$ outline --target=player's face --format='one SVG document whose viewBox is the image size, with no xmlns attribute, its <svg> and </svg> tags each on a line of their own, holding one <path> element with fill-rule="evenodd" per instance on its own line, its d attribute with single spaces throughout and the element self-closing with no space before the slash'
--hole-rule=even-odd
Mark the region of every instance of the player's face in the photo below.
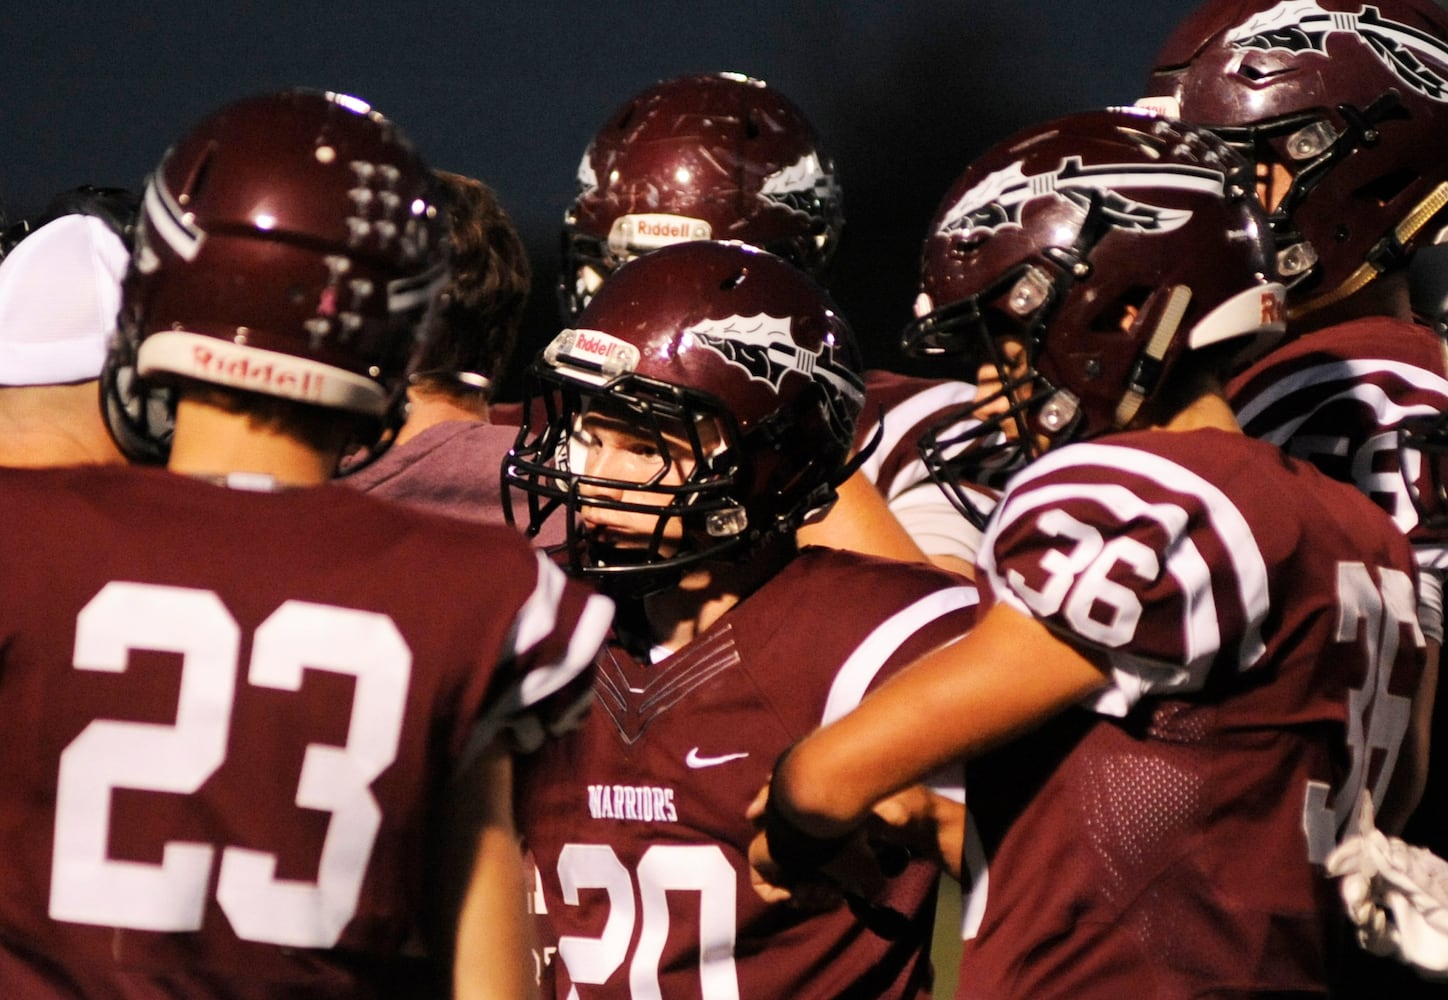
<svg viewBox="0 0 1448 1000">
<path fill-rule="evenodd" d="M 1029 396 L 1031 385 L 1025 381 L 1027 373 L 1027 352 L 1023 343 L 1014 339 L 1005 339 L 999 342 L 999 362 L 993 360 L 981 365 L 977 373 L 977 405 L 973 413 L 978 419 L 984 420 L 1006 413 L 1014 403 L 1023 403 Z M 1015 421 L 1008 420 L 1003 423 L 1002 430 L 1007 440 L 1017 440 L 1018 428 Z M 1005 391 L 1008 383 L 1013 386 L 1010 392 Z"/>
<path fill-rule="evenodd" d="M 1286 195 L 1294 179 L 1293 173 L 1284 164 L 1277 162 L 1257 161 L 1256 166 L 1256 191 L 1259 199 L 1268 212 L 1274 211 Z"/>
<path fill-rule="evenodd" d="M 662 507 L 668 504 L 671 496 L 658 488 L 682 485 L 695 468 L 694 452 L 685 429 L 679 422 L 657 417 L 658 429 L 643 425 L 625 410 L 594 405 L 580 416 L 570 446 L 574 466 L 587 476 L 612 480 L 609 485 L 587 484 L 580 486 L 581 495 L 646 507 Z M 580 515 L 595 540 L 621 547 L 646 543 L 654 534 L 658 519 L 644 512 L 585 505 L 580 508 Z M 682 537 L 682 527 L 677 519 L 669 519 L 663 538 L 674 541 Z M 628 489 L 621 484 L 637 484 L 638 489 Z"/>
</svg>

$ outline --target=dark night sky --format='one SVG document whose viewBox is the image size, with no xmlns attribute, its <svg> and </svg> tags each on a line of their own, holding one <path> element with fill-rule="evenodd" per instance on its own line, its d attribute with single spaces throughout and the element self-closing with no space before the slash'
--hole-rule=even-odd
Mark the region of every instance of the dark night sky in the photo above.
<svg viewBox="0 0 1448 1000">
<path fill-rule="evenodd" d="M 511 0 L 477 4 L 291 2 L 98 4 L 42 1 L 6 5 L 6 57 L 0 61 L 0 195 L 13 216 L 37 209 L 56 191 L 86 182 L 137 188 L 170 142 L 201 116 L 241 95 L 297 85 L 355 93 L 398 122 L 434 166 L 479 176 L 496 187 L 530 248 L 538 275 L 524 342 L 534 346 L 553 331 L 559 218 L 573 194 L 576 164 L 591 135 L 614 107 L 653 81 L 687 72 L 731 70 L 763 78 L 791 97 L 814 123 L 839 166 L 848 223 L 830 284 L 876 365 L 892 365 L 894 341 L 913 301 L 919 244 L 940 196 L 973 155 L 1019 128 L 1058 114 L 1135 99 L 1155 50 L 1196 0 L 1095 0 L 1089 4 L 1016 0 L 830 0 L 649 3 L 638 0 L 603 0 L 590 4 Z"/>
</svg>

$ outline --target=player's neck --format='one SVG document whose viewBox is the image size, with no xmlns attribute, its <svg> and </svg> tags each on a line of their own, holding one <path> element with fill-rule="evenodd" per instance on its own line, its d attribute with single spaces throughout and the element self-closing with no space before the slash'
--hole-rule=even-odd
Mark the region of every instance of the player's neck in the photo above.
<svg viewBox="0 0 1448 1000">
<path fill-rule="evenodd" d="M 122 464 L 125 460 L 103 423 L 98 405 L 99 389 L 95 380 L 69 385 L 15 387 L 0 389 L 0 466 L 31 468 L 91 464 Z"/>
<path fill-rule="evenodd" d="M 781 546 L 762 551 L 754 558 L 739 562 L 712 562 L 685 574 L 676 586 L 644 598 L 644 611 L 654 645 L 676 651 L 686 646 L 709 629 L 733 608 L 777 573 L 783 564 L 793 557 L 794 548 Z"/>
<path fill-rule="evenodd" d="M 453 393 L 439 390 L 425 391 L 414 388 L 408 390 L 408 412 L 406 421 L 398 434 L 395 445 L 401 445 L 429 428 L 448 421 L 460 421 L 487 422 L 489 418 L 486 397 L 481 393 Z"/>
<path fill-rule="evenodd" d="M 224 478 L 234 473 L 247 473 L 270 477 L 282 486 L 314 486 L 331 479 L 337 466 L 338 455 L 321 451 L 280 429 L 256 425 L 246 413 L 227 411 L 203 402 L 183 398 L 178 405 L 168 468 L 175 473 L 208 478 Z"/>
<path fill-rule="evenodd" d="M 1176 432 L 1206 429 L 1214 429 L 1241 433 L 1241 429 L 1233 411 L 1223 396 L 1213 393 L 1209 393 L 1199 397 L 1174 415 L 1171 419 L 1160 427 L 1164 430 Z"/>
</svg>

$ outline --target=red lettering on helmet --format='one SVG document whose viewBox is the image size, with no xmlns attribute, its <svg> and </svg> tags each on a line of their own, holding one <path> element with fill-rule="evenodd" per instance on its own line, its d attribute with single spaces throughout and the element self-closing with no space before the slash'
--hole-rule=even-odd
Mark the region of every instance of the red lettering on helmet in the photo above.
<svg viewBox="0 0 1448 1000">
<path fill-rule="evenodd" d="M 615 349 L 615 345 L 603 338 L 591 336 L 586 333 L 580 332 L 576 338 L 575 345 L 580 351 L 589 354 L 607 356 L 611 355 Z"/>
<path fill-rule="evenodd" d="M 688 237 L 688 226 L 684 224 L 659 221 L 640 220 L 637 224 L 637 233 L 644 235 L 661 238 L 684 239 Z"/>
<path fill-rule="evenodd" d="M 194 375 L 199 379 L 227 384 L 246 389 L 295 398 L 314 399 L 320 396 L 323 378 L 303 369 L 294 369 L 273 361 L 259 362 L 245 355 L 225 356 L 206 346 L 194 345 L 192 349 Z"/>
</svg>

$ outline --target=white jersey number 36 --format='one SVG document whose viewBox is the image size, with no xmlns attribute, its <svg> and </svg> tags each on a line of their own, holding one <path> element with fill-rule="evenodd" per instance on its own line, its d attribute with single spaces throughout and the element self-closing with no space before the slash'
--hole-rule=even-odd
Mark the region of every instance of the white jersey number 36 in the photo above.
<svg viewBox="0 0 1448 1000">
<path fill-rule="evenodd" d="M 1303 824 L 1308 837 L 1310 861 L 1321 864 L 1334 846 L 1364 788 L 1371 792 L 1375 807 L 1380 808 L 1410 721 L 1411 699 L 1388 691 L 1404 632 L 1420 648 L 1425 642 L 1418 622 L 1416 600 L 1411 579 L 1399 570 L 1378 570 L 1379 585 L 1363 563 L 1345 562 L 1338 564 L 1337 580 L 1338 616 L 1336 639 L 1341 643 L 1359 643 L 1366 667 L 1363 686 L 1348 692 L 1348 742 L 1351 753 L 1351 771 L 1340 789 L 1331 789 L 1323 782 L 1308 782 Z M 1381 765 L 1374 768 L 1374 750 L 1381 752 Z"/>
<path fill-rule="evenodd" d="M 112 789 L 121 788 L 186 795 L 195 793 L 225 761 L 238 673 L 241 631 L 233 616 L 212 591 L 114 581 L 101 590 L 78 615 L 74 659 L 75 669 L 123 673 L 131 650 L 173 651 L 183 658 L 175 724 L 169 725 L 95 719 L 65 748 L 60 761 L 49 913 L 57 920 L 152 931 L 195 931 L 201 927 L 217 847 L 178 841 L 165 844 L 161 864 L 116 860 L 108 856 Z M 346 746 L 309 745 L 296 788 L 297 806 L 331 813 L 314 882 L 276 879 L 276 855 L 236 845 L 221 848 L 216 899 L 239 938 L 294 947 L 331 947 L 353 916 L 382 815 L 369 784 L 396 759 L 411 668 L 411 652 L 390 618 L 379 614 L 289 600 L 257 627 L 246 682 L 259 687 L 298 691 L 307 668 L 355 676 L 355 691 Z"/>
</svg>

